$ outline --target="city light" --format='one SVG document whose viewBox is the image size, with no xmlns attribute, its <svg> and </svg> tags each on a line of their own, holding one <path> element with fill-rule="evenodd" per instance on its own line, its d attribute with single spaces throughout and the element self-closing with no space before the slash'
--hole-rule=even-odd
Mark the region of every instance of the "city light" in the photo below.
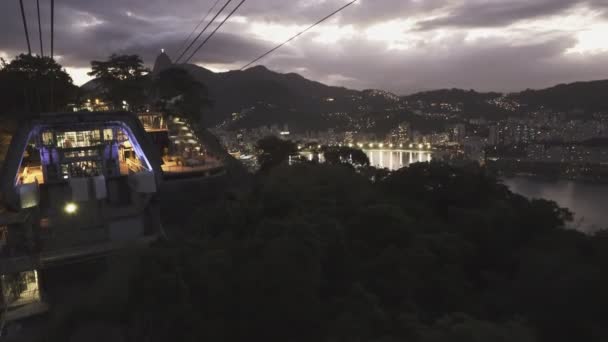
<svg viewBox="0 0 608 342">
<path fill-rule="evenodd" d="M 75 203 L 69 202 L 71 203 L 67 203 L 64 208 L 65 213 L 72 215 L 76 213 L 78 209 L 78 207 Z"/>
<path fill-rule="evenodd" d="M 375 146 L 373 145 L 375 144 L 371 143 L 370 142 L 369 147 L 373 148 Z"/>
<path fill-rule="evenodd" d="M 392 148 L 395 146 L 392 144 L 390 144 L 389 147 Z"/>
<path fill-rule="evenodd" d="M 425 146 L 423 144 L 419 144 L 418 147 L 420 149 L 421 149 Z"/>
<path fill-rule="evenodd" d="M 382 144 L 381 142 L 379 145 L 380 148 L 383 148 L 384 146 L 383 142 Z"/>
</svg>

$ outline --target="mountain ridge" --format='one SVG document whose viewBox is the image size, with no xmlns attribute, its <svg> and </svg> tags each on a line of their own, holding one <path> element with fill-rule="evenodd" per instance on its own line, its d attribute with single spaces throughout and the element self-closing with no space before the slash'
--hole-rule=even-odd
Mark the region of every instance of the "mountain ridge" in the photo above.
<svg viewBox="0 0 608 342">
<path fill-rule="evenodd" d="M 215 105 L 205 113 L 205 124 L 210 127 L 222 127 L 230 129 L 250 128 L 274 124 L 287 124 L 297 130 L 323 130 L 330 128 L 358 131 L 369 129 L 383 132 L 402 121 L 412 119 L 412 112 L 420 111 L 425 112 L 448 113 L 447 117 L 484 117 L 491 120 L 497 120 L 512 115 L 525 115 L 526 111 L 538 109 L 552 109 L 558 111 L 581 110 L 585 112 L 608 109 L 602 97 L 608 90 L 608 80 L 569 83 L 538 90 L 530 89 L 515 93 L 483 92 L 454 88 L 423 91 L 403 96 L 379 89 L 356 90 L 328 85 L 308 79 L 297 73 L 279 73 L 261 65 L 244 70 L 235 70 L 223 72 L 214 72 L 201 66 L 190 64 L 168 64 L 166 58 L 155 64 L 153 75 L 158 72 L 156 65 L 185 69 L 197 80 L 207 87 Z M 92 89 L 95 81 L 82 85 L 82 89 Z"/>
</svg>

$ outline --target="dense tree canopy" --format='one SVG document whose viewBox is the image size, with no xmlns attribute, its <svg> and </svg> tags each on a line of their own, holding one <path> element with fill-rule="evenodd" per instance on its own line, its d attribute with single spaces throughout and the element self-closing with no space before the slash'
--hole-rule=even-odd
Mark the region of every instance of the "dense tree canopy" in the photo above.
<svg viewBox="0 0 608 342">
<path fill-rule="evenodd" d="M 230 192 L 208 204 L 195 206 L 188 224 L 175 227 L 184 239 L 159 243 L 138 258 L 128 257 L 131 271 L 107 275 L 123 288 L 109 287 L 113 293 L 128 293 L 123 297 L 89 296 L 88 308 L 74 309 L 62 331 L 72 332 L 73 324 L 90 318 L 90 310 L 123 328 L 128 340 L 167 341 L 294 341 L 535 342 L 608 341 L 608 328 L 605 324 L 608 300 L 604 293 L 608 285 L 608 233 L 589 236 L 563 228 L 570 214 L 550 201 L 531 201 L 513 193 L 478 167 L 459 169 L 437 163 L 420 164 L 370 180 L 350 167 L 321 164 L 282 165 L 257 175 L 253 187 Z M 162 210 L 169 211 L 185 203 L 167 202 Z"/>
<path fill-rule="evenodd" d="M 169 114 L 177 114 L 189 118 L 192 122 L 196 123 L 200 122 L 203 109 L 211 105 L 207 88 L 201 83 L 196 80 L 185 70 L 177 68 L 170 68 L 160 72 L 154 79 L 152 83 L 152 94 L 159 110 Z"/>
<path fill-rule="evenodd" d="M 267 170 L 271 168 L 287 162 L 290 156 L 294 155 L 298 152 L 296 144 L 290 141 L 280 139 L 274 136 L 269 136 L 257 142 L 257 148 L 260 152 L 258 155 L 258 163 L 260 164 L 261 170 Z"/>
<path fill-rule="evenodd" d="M 370 162 L 368 156 L 360 149 L 353 148 L 344 146 L 345 147 L 337 147 L 328 147 L 323 150 L 324 155 L 326 162 L 333 164 L 348 164 L 356 166 L 369 166 Z"/>
<path fill-rule="evenodd" d="M 130 109 L 137 110 L 141 108 L 146 102 L 146 86 L 147 84 L 145 76 L 150 72 L 144 67 L 142 59 L 137 55 L 122 55 L 112 54 L 107 61 L 92 61 L 91 64 L 92 71 L 87 74 L 94 77 L 99 82 L 101 95 L 105 101 L 112 105 L 116 109 L 121 109 L 125 100 L 128 104 Z"/>
<path fill-rule="evenodd" d="M 71 78 L 63 68 L 51 58 L 21 54 L 8 63 L 3 60 L 0 69 L 0 99 L 4 112 L 11 112 L 15 113 L 60 111 L 65 110 L 68 104 L 75 100 L 77 89 L 73 84 Z"/>
</svg>

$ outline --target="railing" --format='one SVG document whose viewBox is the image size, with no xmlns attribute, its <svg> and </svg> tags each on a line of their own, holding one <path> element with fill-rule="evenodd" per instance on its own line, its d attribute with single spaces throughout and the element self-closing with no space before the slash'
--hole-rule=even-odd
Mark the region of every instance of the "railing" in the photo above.
<svg viewBox="0 0 608 342">
<path fill-rule="evenodd" d="M 186 165 L 188 164 L 180 165 L 168 165 L 166 164 L 162 166 L 162 171 L 169 173 L 178 173 L 199 172 L 208 171 L 223 167 L 223 164 L 219 161 L 214 160 L 212 161 L 206 161 L 198 165 Z"/>
</svg>

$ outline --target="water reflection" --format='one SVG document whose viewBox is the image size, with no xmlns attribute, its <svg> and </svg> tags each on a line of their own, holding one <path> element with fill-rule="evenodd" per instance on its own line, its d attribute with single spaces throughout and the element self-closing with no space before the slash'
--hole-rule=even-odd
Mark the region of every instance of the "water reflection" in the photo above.
<svg viewBox="0 0 608 342">
<path fill-rule="evenodd" d="M 409 166 L 411 164 L 421 162 L 430 162 L 432 159 L 432 152 L 412 150 L 364 150 L 370 160 L 371 165 L 378 168 L 385 168 L 391 170 L 397 170 L 401 168 Z"/>
<path fill-rule="evenodd" d="M 571 225 L 571 227 L 584 232 L 592 232 L 602 229 L 608 228 L 608 224 L 605 217 L 606 205 L 608 202 L 608 185 L 602 184 L 592 184 L 580 182 L 566 181 L 546 181 L 538 179 L 517 177 L 504 179 L 504 183 L 514 192 L 525 196 L 529 198 L 542 198 L 557 202 L 560 206 L 568 208 L 575 214 L 575 218 Z"/>
<path fill-rule="evenodd" d="M 432 152 L 415 150 L 380 150 L 376 149 L 374 150 L 364 150 L 370 161 L 370 165 L 379 168 L 385 168 L 394 171 L 410 165 L 411 164 L 422 162 L 430 162 L 432 159 Z M 322 163 L 326 161 L 322 153 L 318 154 L 308 152 L 304 152 L 303 155 L 310 161 L 317 160 Z"/>
</svg>

